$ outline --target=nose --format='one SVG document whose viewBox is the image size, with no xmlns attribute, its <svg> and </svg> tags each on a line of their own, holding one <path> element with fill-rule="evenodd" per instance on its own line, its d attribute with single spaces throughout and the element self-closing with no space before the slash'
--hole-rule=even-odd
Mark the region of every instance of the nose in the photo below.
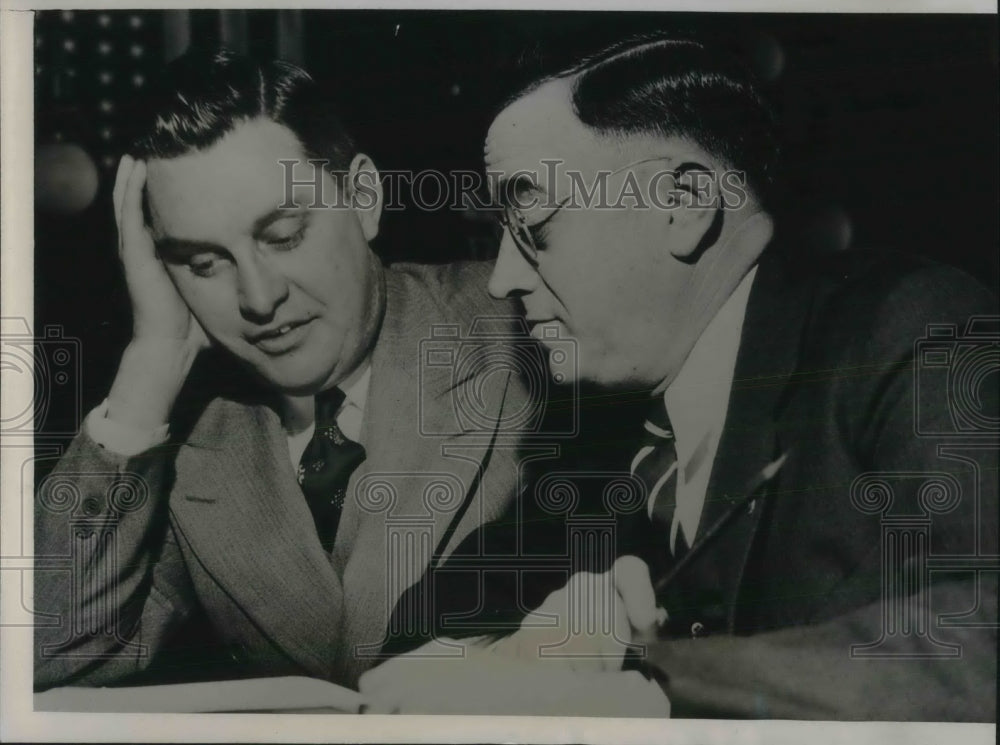
<svg viewBox="0 0 1000 745">
<path fill-rule="evenodd" d="M 503 230 L 502 236 L 497 259 L 492 273 L 488 283 L 488 291 L 493 298 L 501 299 L 515 295 L 519 296 L 532 291 L 536 286 L 539 278 L 536 270 L 524 257 L 507 230 Z"/>
<path fill-rule="evenodd" d="M 254 251 L 249 251 L 243 261 L 238 262 L 238 297 L 241 314 L 248 320 L 258 323 L 265 323 L 273 318 L 276 309 L 288 296 L 288 283 L 285 277 L 271 265 L 270 259 Z"/>
</svg>

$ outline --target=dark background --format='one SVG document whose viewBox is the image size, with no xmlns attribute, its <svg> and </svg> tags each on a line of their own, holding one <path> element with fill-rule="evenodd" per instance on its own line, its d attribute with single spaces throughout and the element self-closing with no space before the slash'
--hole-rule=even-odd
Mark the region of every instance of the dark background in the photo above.
<svg viewBox="0 0 1000 745">
<path fill-rule="evenodd" d="M 57 323 L 65 336 L 79 339 L 80 392 L 53 402 L 42 428 L 55 433 L 105 397 L 130 329 L 127 297 L 117 262 L 110 194 L 116 161 L 124 149 L 128 107 L 160 65 L 193 43 L 223 43 L 237 50 L 282 56 L 338 83 L 346 117 L 361 143 L 382 169 L 480 169 L 482 140 L 496 106 L 533 70 L 546 69 L 625 35 L 656 30 L 694 31 L 715 37 L 754 66 L 774 107 L 784 142 L 785 208 L 780 224 L 798 236 L 802 251 L 830 251 L 878 246 L 917 253 L 961 267 L 994 288 L 1000 279 L 998 240 L 998 65 L 996 16 L 687 14 L 634 12 L 394 11 L 48 11 L 36 15 L 36 201 L 35 222 L 36 332 Z M 375 247 L 386 260 L 444 261 L 457 258 L 490 258 L 495 251 L 494 228 L 478 214 L 445 210 L 431 213 L 412 209 L 387 213 Z M 99 186 L 92 200 L 65 197 L 96 172 Z M 86 159 L 66 157 L 69 143 L 83 148 Z"/>
</svg>

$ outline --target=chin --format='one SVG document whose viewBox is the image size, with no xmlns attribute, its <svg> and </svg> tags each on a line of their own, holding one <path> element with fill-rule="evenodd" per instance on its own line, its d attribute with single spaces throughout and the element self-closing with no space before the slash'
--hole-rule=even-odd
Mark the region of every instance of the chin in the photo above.
<svg viewBox="0 0 1000 745">
<path fill-rule="evenodd" d="M 632 391 L 652 389 L 655 385 L 645 381 L 632 369 L 617 369 L 611 365 L 603 369 L 581 371 L 579 378 L 581 384 L 614 391 Z"/>
<path fill-rule="evenodd" d="M 258 368 L 257 372 L 266 382 L 269 386 L 282 393 L 290 395 L 313 395 L 321 389 L 330 377 L 332 366 L 312 365 L 306 366 L 300 363 L 292 363 L 284 365 L 269 365 L 262 369 Z"/>
</svg>

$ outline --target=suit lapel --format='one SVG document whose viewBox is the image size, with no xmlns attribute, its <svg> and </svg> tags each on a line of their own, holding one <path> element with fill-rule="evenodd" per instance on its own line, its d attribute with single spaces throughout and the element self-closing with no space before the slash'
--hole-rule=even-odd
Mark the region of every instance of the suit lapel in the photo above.
<svg viewBox="0 0 1000 745">
<path fill-rule="evenodd" d="M 697 566 L 697 574 L 711 577 L 723 601 L 730 610 L 728 625 L 734 624 L 733 611 L 753 540 L 770 490 L 764 487 L 759 497 L 746 504 L 747 489 L 764 467 L 781 456 L 791 443 L 780 443 L 776 423 L 776 414 L 798 362 L 801 334 L 810 306 L 811 288 L 805 283 L 792 283 L 784 258 L 772 247 L 762 258 L 748 302 L 724 428 L 714 463 L 698 535 L 690 550 L 700 552 L 692 566 Z M 707 528 L 728 514 L 731 518 L 724 529 L 706 546 L 699 545 Z"/>
<path fill-rule="evenodd" d="M 481 477 L 485 459 L 491 454 L 491 436 L 498 425 L 509 375 L 491 375 L 484 381 L 482 410 L 491 413 L 492 430 L 469 436 L 455 433 L 455 401 L 472 381 L 455 381 L 453 367 L 426 366 L 421 343 L 431 335 L 430 324 L 439 318 L 440 310 L 417 306 L 419 293 L 406 285 L 408 278 L 387 270 L 387 308 L 379 338 L 372 354 L 372 371 L 362 436 L 367 458 L 351 478 L 333 555 L 334 567 L 343 577 L 348 606 L 346 640 L 380 647 L 389 613 L 405 589 L 420 579 L 433 554 L 454 546 L 467 527 L 497 516 L 506 504 L 486 498 Z M 430 536 L 426 544 L 419 538 L 412 546 L 419 554 L 417 560 L 394 563 L 394 556 L 402 550 L 407 536 Z"/>
<path fill-rule="evenodd" d="M 178 452 L 176 481 L 171 506 L 175 522 L 199 562 L 258 630 L 312 675 L 327 678 L 346 663 L 349 678 L 368 665 L 355 653 L 359 644 L 381 645 L 389 611 L 402 592 L 422 575 L 427 564 L 409 563 L 397 578 L 388 563 L 390 534 L 416 529 L 430 533 L 430 546 L 422 555 L 453 548 L 470 528 L 498 516 L 507 503 L 487 489 L 481 477 L 487 459 L 494 456 L 492 444 L 510 382 L 508 374 L 481 375 L 480 411 L 487 412 L 489 424 L 476 434 L 455 434 L 454 402 L 474 381 L 453 379 L 453 367 L 421 367 L 421 342 L 429 336 L 432 322 L 445 320 L 438 305 L 401 273 L 386 271 L 387 309 L 372 357 L 372 369 L 362 434 L 367 458 L 351 477 L 332 559 L 323 552 L 288 456 L 287 439 L 274 406 L 213 399 Z M 377 482 L 390 485 L 395 498 L 379 505 Z"/>
<path fill-rule="evenodd" d="M 311 516 L 299 489 L 288 457 L 287 442 L 277 414 L 265 405 L 249 406 L 226 400 L 215 400 L 178 454 L 177 477 L 171 507 L 176 522 L 197 558 L 258 629 L 313 675 L 329 678 L 339 629 L 341 600 L 337 578 L 312 528 Z"/>
</svg>

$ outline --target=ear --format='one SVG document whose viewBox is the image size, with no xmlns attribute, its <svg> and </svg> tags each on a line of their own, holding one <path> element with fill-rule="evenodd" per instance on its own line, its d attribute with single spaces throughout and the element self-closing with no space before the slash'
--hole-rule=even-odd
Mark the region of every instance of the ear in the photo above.
<svg viewBox="0 0 1000 745">
<path fill-rule="evenodd" d="M 676 167 L 674 181 L 673 206 L 668 217 L 670 237 L 669 244 L 671 253 L 674 257 L 687 262 L 695 261 L 713 232 L 721 209 L 719 174 L 716 169 L 693 160 L 686 160 Z"/>
<path fill-rule="evenodd" d="M 356 212 L 366 240 L 371 241 L 378 235 L 380 219 L 383 207 L 383 189 L 378 171 L 370 157 L 363 153 L 358 153 L 352 160 L 348 171 L 346 186 L 351 205 Z"/>
</svg>

